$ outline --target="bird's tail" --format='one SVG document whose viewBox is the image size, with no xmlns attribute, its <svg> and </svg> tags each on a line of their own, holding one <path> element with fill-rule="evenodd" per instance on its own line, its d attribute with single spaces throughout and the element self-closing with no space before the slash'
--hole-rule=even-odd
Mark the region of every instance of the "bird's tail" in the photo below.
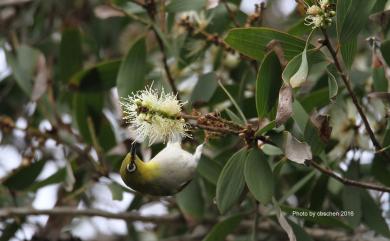
<svg viewBox="0 0 390 241">
<path fill-rule="evenodd" d="M 193 156 L 196 162 L 197 162 L 200 160 L 202 153 L 204 145 L 204 143 L 200 145 L 196 148 L 194 155 L 193 153 Z"/>
</svg>

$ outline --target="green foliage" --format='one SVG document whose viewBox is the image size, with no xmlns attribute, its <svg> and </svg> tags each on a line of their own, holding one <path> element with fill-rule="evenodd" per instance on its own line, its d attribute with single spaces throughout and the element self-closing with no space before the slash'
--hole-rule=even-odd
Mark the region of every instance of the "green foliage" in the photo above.
<svg viewBox="0 0 390 241">
<path fill-rule="evenodd" d="M 240 220 L 244 217 L 240 214 L 235 214 L 237 215 L 230 216 L 226 218 L 217 224 L 212 228 L 210 232 L 203 240 L 204 241 L 223 241 L 229 233 L 233 231 L 235 227 L 239 224 Z"/>
<path fill-rule="evenodd" d="M 257 149 L 252 149 L 254 150 L 250 150 L 245 161 L 245 167 L 244 172 L 245 180 L 250 191 L 258 201 L 259 201 L 263 204 L 267 204 L 272 200 L 274 189 L 274 185 L 272 172 L 266 159 L 266 157 L 261 151 Z"/>
<path fill-rule="evenodd" d="M 274 29 L 264 28 L 251 28 L 247 29 L 243 28 L 237 28 L 229 31 L 228 35 L 226 36 L 225 40 L 230 46 L 244 54 L 254 59 L 261 61 L 264 57 L 266 53 L 267 49 L 267 45 L 273 40 L 278 41 L 282 45 L 285 57 L 288 59 L 290 59 L 302 52 L 305 46 L 305 41 L 294 36 Z"/>
<path fill-rule="evenodd" d="M 288 3 L 282 0 L 267 1 L 266 7 L 258 6 L 257 12 L 247 13 L 238 0 L 218 1 L 196 0 L 142 1 L 113 0 L 109 1 L 78 0 L 71 1 L 0 1 L 0 24 L 5 31 L 0 33 L 0 155 L 0 211 L 0 241 L 33 238 L 23 236 L 23 230 L 28 226 L 39 237 L 38 229 L 49 230 L 56 235 L 74 234 L 75 227 L 88 222 L 99 228 L 94 219 L 60 215 L 52 216 L 42 228 L 35 224 L 30 214 L 20 216 L 3 212 L 16 206 L 25 211 L 35 206 L 49 186 L 55 190 L 56 206 L 46 208 L 102 209 L 114 217 L 124 214 L 131 218 L 123 230 L 115 230 L 105 239 L 154 240 L 283 240 L 316 241 L 315 230 L 322 234 L 324 240 L 332 240 L 334 231 L 344 240 L 351 240 L 359 234 L 373 240 L 376 235 L 390 239 L 387 190 L 390 185 L 390 134 L 389 111 L 390 49 L 388 0 L 331 0 L 326 12 L 337 11 L 330 26 L 313 29 L 305 19 L 309 7 L 326 1 L 299 1 L 290 14 L 278 9 Z M 181 191 L 171 197 L 155 197 L 136 192 L 117 179 L 121 162 L 133 145 L 141 160 L 155 157 L 168 143 L 134 143 L 135 131 L 123 118 L 121 99 L 151 85 L 153 89 L 167 93 L 175 89 L 183 107 L 176 119 L 185 119 L 190 137 L 182 139 L 182 149 L 192 153 L 198 144 L 206 144 L 191 182 L 184 183 Z M 167 213 L 161 217 L 147 214 L 153 204 L 163 205 Z M 296 212 L 341 213 L 345 216 L 296 216 Z M 370 191 L 366 183 L 376 186 L 385 191 Z M 152 229 L 140 227 L 140 223 L 155 223 Z M 1 53 L 5 54 L 6 68 L 2 70 Z M 180 166 L 174 175 L 185 173 L 184 167 Z M 348 178 L 340 183 L 335 177 Z M 137 109 L 137 115 L 149 110 Z M 281 122 L 280 112 L 287 113 Z M 370 127 L 375 137 L 368 136 Z"/>
<path fill-rule="evenodd" d="M 121 97 L 126 97 L 137 91 L 142 89 L 145 85 L 146 63 L 146 44 L 144 38 L 140 38 L 132 45 L 127 54 L 127 55 L 122 62 L 117 77 L 116 84 L 118 91 L 118 95 Z"/>
<path fill-rule="evenodd" d="M 237 202 L 241 195 L 243 191 L 245 186 L 244 169 L 245 160 L 248 153 L 246 149 L 242 149 L 235 153 L 228 161 L 224 167 L 218 179 L 217 187 L 216 192 L 216 199 L 217 205 L 221 213 L 225 213 Z"/>
<path fill-rule="evenodd" d="M 274 52 L 270 52 L 264 59 L 260 67 L 256 82 L 256 105 L 258 116 L 261 118 L 266 117 L 270 117 L 272 118 L 269 114 L 271 110 L 275 105 L 276 100 L 277 102 L 279 90 L 282 84 L 281 73 L 282 73 L 282 69 L 280 64 L 278 58 Z"/>
</svg>

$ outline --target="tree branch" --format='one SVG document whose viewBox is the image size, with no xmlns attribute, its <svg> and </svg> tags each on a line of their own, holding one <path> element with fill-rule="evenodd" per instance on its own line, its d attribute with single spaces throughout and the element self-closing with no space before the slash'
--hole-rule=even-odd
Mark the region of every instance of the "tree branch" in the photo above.
<svg viewBox="0 0 390 241">
<path fill-rule="evenodd" d="M 318 170 L 322 173 L 331 177 L 337 180 L 345 185 L 353 186 L 362 188 L 374 190 L 382 192 L 386 192 L 390 193 L 390 187 L 382 186 L 364 182 L 357 181 L 346 178 L 343 177 L 336 173 L 332 170 L 326 167 L 322 167 L 321 165 L 316 162 L 312 160 L 307 160 L 306 163 L 307 164 L 313 167 Z"/>
<path fill-rule="evenodd" d="M 135 221 L 157 223 L 169 223 L 182 222 L 180 215 L 171 215 L 159 216 L 155 215 L 145 216 L 140 214 L 136 212 L 128 212 L 114 213 L 101 210 L 97 209 L 78 209 L 70 207 L 55 207 L 51 209 L 37 209 L 26 207 L 10 207 L 6 208 L 0 209 L 0 218 L 10 218 L 14 216 L 24 216 L 51 215 L 56 215 L 79 216 L 84 216 L 91 217 L 96 216 L 108 218 L 113 219 L 122 219 L 128 221 Z"/>
<path fill-rule="evenodd" d="M 169 84 L 174 94 L 176 94 L 178 99 L 180 99 L 179 93 L 177 87 L 176 87 L 174 79 L 172 75 L 168 64 L 168 60 L 163 41 L 157 30 L 155 25 L 152 25 L 151 28 L 156 38 L 160 51 L 162 54 L 162 60 L 164 68 L 165 71 L 168 79 Z M 146 0 L 144 7 L 153 23 L 156 23 L 155 18 L 156 8 L 156 4 L 154 0 L 148 0 L 147 2 Z"/>
<path fill-rule="evenodd" d="M 227 1 L 226 0 L 222 0 L 222 2 L 224 5 L 229 15 L 229 17 L 236 27 L 240 27 L 240 25 L 236 19 L 235 14 L 231 8 L 230 7 Z"/>
<path fill-rule="evenodd" d="M 367 132 L 372 142 L 375 147 L 376 151 L 378 151 L 382 149 L 382 147 L 378 140 L 377 140 L 373 131 L 363 110 L 360 104 L 359 103 L 358 99 L 354 92 L 346 74 L 344 72 L 339 60 L 338 59 L 337 54 L 332 45 L 330 41 L 330 39 L 325 29 L 321 28 L 321 30 L 324 36 L 325 40 L 324 44 L 328 49 L 333 59 L 338 72 L 341 77 L 343 82 L 346 87 L 348 92 L 351 97 L 353 102 L 357 109 L 362 119 L 365 126 Z M 390 161 L 390 156 L 385 152 L 380 152 L 387 161 Z"/>
</svg>

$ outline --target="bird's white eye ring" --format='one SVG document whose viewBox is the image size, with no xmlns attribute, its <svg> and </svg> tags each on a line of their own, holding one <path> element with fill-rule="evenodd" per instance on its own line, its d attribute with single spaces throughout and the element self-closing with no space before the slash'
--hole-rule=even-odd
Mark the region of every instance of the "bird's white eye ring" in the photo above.
<svg viewBox="0 0 390 241">
<path fill-rule="evenodd" d="M 134 162 L 132 162 L 128 164 L 126 170 L 127 168 L 127 171 L 131 173 L 135 171 L 136 170 L 136 166 Z"/>
</svg>

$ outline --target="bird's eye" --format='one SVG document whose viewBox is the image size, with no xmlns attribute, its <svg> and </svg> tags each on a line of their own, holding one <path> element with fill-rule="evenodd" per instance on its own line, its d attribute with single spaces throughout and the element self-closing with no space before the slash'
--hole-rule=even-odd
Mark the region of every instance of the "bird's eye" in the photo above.
<svg viewBox="0 0 390 241">
<path fill-rule="evenodd" d="M 128 164 L 127 167 L 127 171 L 131 173 L 135 171 L 136 170 L 136 166 L 134 162 L 132 162 Z"/>
</svg>

